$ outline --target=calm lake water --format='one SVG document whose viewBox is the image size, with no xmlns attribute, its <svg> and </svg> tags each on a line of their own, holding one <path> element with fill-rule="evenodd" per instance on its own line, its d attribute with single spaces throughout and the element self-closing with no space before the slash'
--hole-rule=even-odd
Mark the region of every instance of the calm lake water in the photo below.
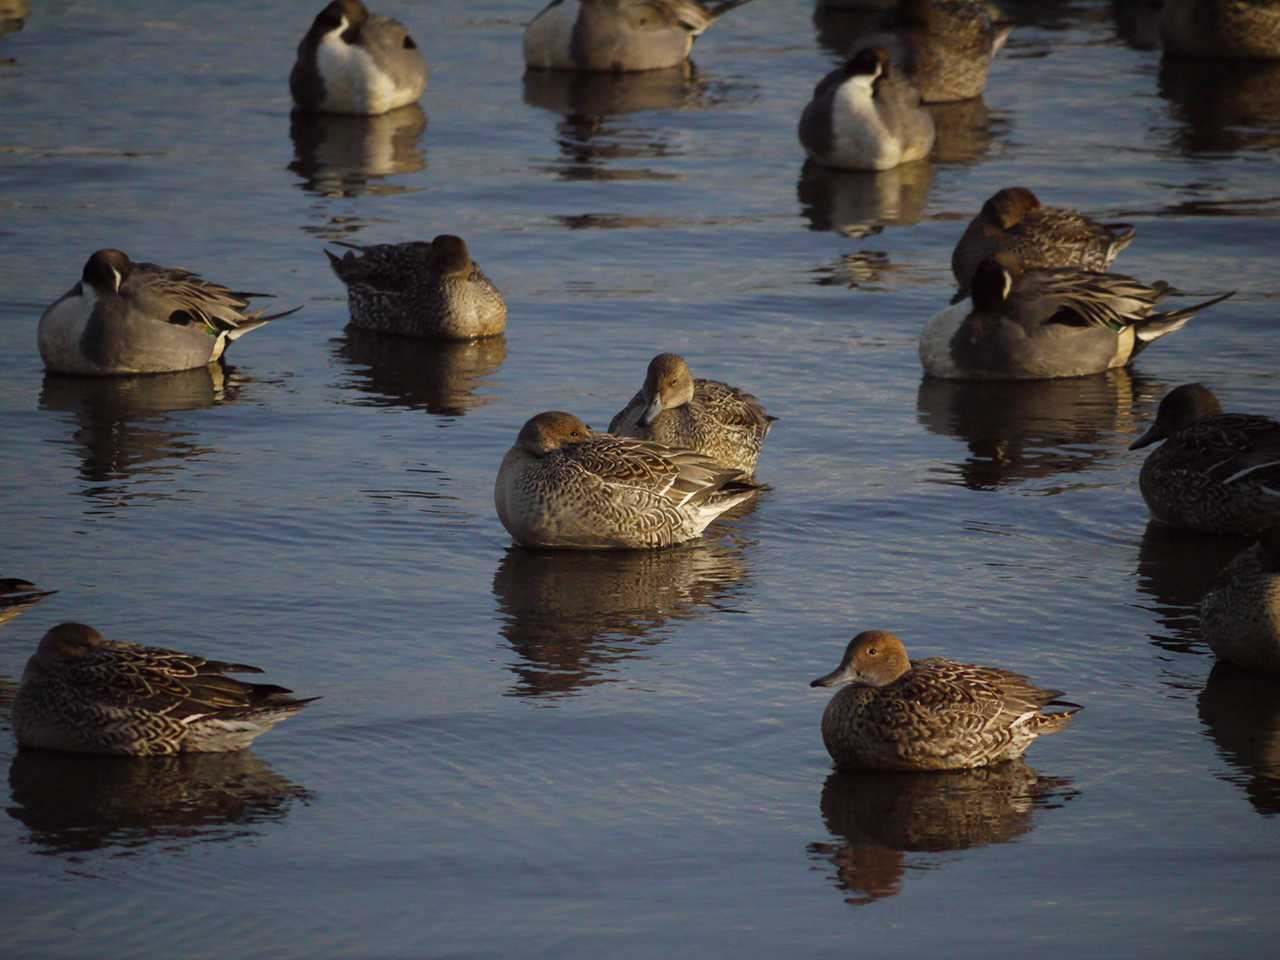
<svg viewBox="0 0 1280 960">
<path fill-rule="evenodd" d="M 1195 606 L 1209 579 L 1242 544 L 1151 529 L 1135 483 L 1143 455 L 1126 450 L 1169 386 L 1202 379 L 1234 410 L 1280 411 L 1274 327 L 1280 298 L 1280 68 L 1162 67 L 1149 22 L 1104 2 L 1002 2 L 1018 23 L 982 101 L 947 108 L 935 161 L 874 176 L 806 172 L 794 129 L 804 102 L 853 35 L 850 17 L 815 17 L 812 0 L 761 0 L 728 16 L 699 43 L 691 76 L 522 79 L 520 29 L 542 2 L 380 3 L 411 26 L 433 68 L 423 107 L 372 120 L 291 121 L 286 75 L 315 3 L 38 2 L 25 28 L 0 40 L 0 572 L 61 591 L 0 631 L 0 702 L 49 625 L 77 618 L 113 636 L 263 665 L 269 679 L 322 699 L 243 755 L 142 763 L 17 753 L 1 719 L 0 768 L 9 770 L 0 826 L 0 916 L 6 957 L 208 957 L 751 956 L 987 956 L 1018 947 L 1099 957 L 1271 956 L 1280 927 L 1280 685 L 1223 672 L 1198 637 Z M 491 506 L 494 471 L 525 418 L 544 409 L 570 409 L 600 428 L 640 385 L 648 358 L 663 349 L 684 353 L 696 373 L 749 387 L 780 417 L 759 466 L 770 491 L 694 546 L 650 555 L 564 556 L 513 549 Z M 1197 296 L 1240 291 L 1143 355 L 1133 371 L 1075 381 L 1000 387 L 921 382 L 916 335 L 952 293 L 949 252 L 963 224 L 995 189 L 1015 183 L 1139 231 L 1117 268 Z M 833 776 L 818 730 L 827 695 L 806 683 L 834 666 L 851 634 L 870 626 L 896 630 L 913 652 L 1020 669 L 1087 707 L 1071 730 L 1033 746 L 1024 766 L 935 778 Z M 34 342 L 39 312 L 76 281 L 87 254 L 109 244 L 304 308 L 234 346 L 227 369 L 137 380 L 70 381 L 44 377 Z M 459 232 L 511 305 L 506 340 L 449 348 L 344 335 L 346 296 L 321 253 L 326 242 L 424 239 Z"/>
</svg>

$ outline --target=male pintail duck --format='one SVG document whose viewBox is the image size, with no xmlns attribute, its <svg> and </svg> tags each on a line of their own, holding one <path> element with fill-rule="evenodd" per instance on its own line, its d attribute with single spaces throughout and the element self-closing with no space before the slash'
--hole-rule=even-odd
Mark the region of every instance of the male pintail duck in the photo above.
<svg viewBox="0 0 1280 960">
<path fill-rule="evenodd" d="M 984 92 L 992 60 L 1003 46 L 1012 29 L 1012 24 L 999 19 L 991 5 L 979 0 L 900 0 L 887 28 L 860 36 L 853 44 L 853 49 L 872 45 L 885 47 L 903 75 L 916 86 L 927 103 L 949 102 L 977 97 Z"/>
<path fill-rule="evenodd" d="M 1280 517 L 1271 526 L 1263 531 L 1256 546 L 1235 559 L 1219 577 L 1215 588 L 1206 594 L 1201 603 L 1200 615 L 1203 637 L 1217 656 L 1248 669 L 1280 673 Z"/>
<path fill-rule="evenodd" d="M 266 316 L 259 310 L 247 314 L 248 298 L 264 294 L 237 293 L 186 270 L 132 261 L 119 249 L 101 249 L 90 256 L 83 269 L 81 281 L 44 311 L 38 326 L 39 349 L 47 371 L 58 374 L 107 375 L 171 372 L 195 368 L 220 360 L 228 344 L 271 321 L 295 312 L 298 308 Z"/>
<path fill-rule="evenodd" d="M 822 740 L 840 770 L 947 770 L 975 768 L 1020 757 L 1038 736 L 1058 732 L 1067 726 L 1080 707 L 1057 699 L 1062 692 L 1037 688 L 1024 676 L 1000 669 L 959 663 L 942 658 L 909 661 L 903 642 L 891 632 L 875 630 L 860 633 L 849 643 L 838 669 L 811 682 L 811 687 L 850 684 L 830 699 L 822 718 Z M 1049 706 L 1066 708 L 1056 713 L 1042 713 Z"/>
<path fill-rule="evenodd" d="M 1147 457 L 1140 472 L 1140 490 L 1154 518 L 1170 525 L 1209 533 L 1256 536 L 1260 530 L 1280 521 L 1280 421 L 1263 416 L 1243 414 L 1225 414 L 1213 393 L 1201 384 L 1195 383 L 1176 387 L 1161 400 L 1155 422 L 1129 449 L 1139 449 L 1162 439 L 1164 443 Z"/>
<path fill-rule="evenodd" d="M 798 131 L 801 144 L 812 159 L 823 166 L 862 170 L 884 170 L 927 157 L 936 138 L 933 118 L 920 105 L 919 91 L 894 75 L 887 51 L 880 47 L 869 47 L 861 50 L 842 66 L 828 73 L 816 86 L 812 98 L 803 111 Z"/>
<path fill-rule="evenodd" d="M 532 68 L 614 72 L 641 71 L 674 67 L 686 61 L 695 40 L 722 15 L 749 0 L 721 0 L 713 3 L 700 0 L 553 0 L 526 27 L 523 39 L 525 64 Z"/>
<path fill-rule="evenodd" d="M 769 416 L 754 396 L 718 381 L 693 378 L 686 361 L 680 355 L 666 353 L 655 356 L 649 363 L 643 387 L 613 419 L 608 428 L 609 433 L 657 442 L 669 447 L 692 450 L 710 457 L 722 466 L 742 471 L 746 476 L 754 473 L 764 440 L 776 418 Z"/>
<path fill-rule="evenodd" d="M 665 447 L 656 443 L 594 432 L 574 415 L 555 411 L 538 414 L 525 424 L 501 464 L 495 484 L 495 507 L 502 523 L 516 541 L 524 546 L 568 549 L 649 548 L 664 547 L 697 537 L 718 515 L 756 495 L 758 488 L 742 471 L 724 468 L 702 453 Z"/>
<path fill-rule="evenodd" d="M 300 43 L 290 77 L 290 89 L 297 109 L 310 112 L 368 115 L 378 115 L 419 100 L 428 83 L 428 69 L 421 51 L 403 26 L 396 20 L 369 13 L 360 0 L 333 0 L 316 17 Z"/>
<path fill-rule="evenodd" d="M 220 662 L 171 650 L 108 640 L 92 626 L 65 622 L 48 631 L 27 664 L 13 706 L 13 728 L 20 746 L 64 751 L 137 756 L 239 750 L 316 698 L 295 699 L 286 688 L 268 684 L 253 684 L 227 677 L 225 673 L 261 673 L 260 669 L 248 665 Z"/>
<path fill-rule="evenodd" d="M 18 578 L 0 578 L 0 625 L 11 620 L 28 607 L 57 592 L 58 591 L 42 591 L 34 583 Z"/>
<path fill-rule="evenodd" d="M 1156 304 L 1170 289 L 1162 280 L 1150 287 L 1122 274 L 1083 271 L 1074 268 L 1024 269 L 1017 255 L 1007 251 L 981 262 L 972 276 L 970 300 L 950 306 L 929 320 L 920 339 L 919 355 L 926 374 L 947 379 L 972 380 L 1044 379 L 1087 375 L 1126 365 L 1149 343 L 1182 327 L 1199 311 L 1232 296 L 1230 292 L 1195 305 L 1167 312 L 1155 312 Z"/>
<path fill-rule="evenodd" d="M 470 256 L 466 243 L 458 236 L 438 235 L 431 243 L 417 242 L 357 247 L 340 258 L 325 250 L 335 274 L 347 286 L 350 316 L 353 326 L 391 334 L 443 340 L 465 340 L 501 334 L 506 327 L 507 307 L 501 294 Z"/>
<path fill-rule="evenodd" d="M 960 291 L 952 303 L 959 302 L 967 294 L 970 280 L 979 263 L 1005 250 L 1015 252 L 1025 268 L 1073 267 L 1094 272 L 1106 272 L 1119 253 L 1129 246 L 1136 234 L 1132 225 L 1120 223 L 1102 224 L 1069 208 L 1043 206 L 1032 191 L 1023 187 L 1011 187 L 997 191 L 984 205 L 968 226 L 953 251 L 952 269 Z"/>
<path fill-rule="evenodd" d="M 1208 59 L 1271 60 L 1280 58 L 1280 4 L 1273 0 L 1166 0 L 1160 22 L 1161 37 L 1165 54 L 1169 56 Z"/>
</svg>

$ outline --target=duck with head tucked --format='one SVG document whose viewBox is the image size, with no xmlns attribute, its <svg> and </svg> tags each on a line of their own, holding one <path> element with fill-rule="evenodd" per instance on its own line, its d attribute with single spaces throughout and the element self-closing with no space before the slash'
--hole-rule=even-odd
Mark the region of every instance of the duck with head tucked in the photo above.
<svg viewBox="0 0 1280 960">
<path fill-rule="evenodd" d="M 1011 187 L 1000 190 L 987 200 L 966 229 L 953 251 L 951 267 L 960 290 L 952 302 L 958 302 L 967 295 L 972 275 L 981 262 L 1006 250 L 1016 254 L 1025 269 L 1073 267 L 1088 271 L 1106 272 L 1116 258 L 1133 240 L 1136 231 L 1131 225 L 1122 223 L 1102 224 L 1069 208 L 1044 206 L 1032 191 L 1024 187 Z"/>
<path fill-rule="evenodd" d="M 551 410 L 528 420 L 503 460 L 495 482 L 495 506 L 500 520 L 515 540 L 523 546 L 568 549 L 621 549 L 665 547 L 695 538 L 719 515 L 756 495 L 759 488 L 740 470 L 725 468 L 703 454 L 593 431 L 572 414 Z"/>
<path fill-rule="evenodd" d="M 500 292 L 471 258 L 466 242 L 454 235 L 438 235 L 431 243 L 415 242 L 354 247 L 340 258 L 326 250 L 332 269 L 347 288 L 351 323 L 356 327 L 397 335 L 442 340 L 468 340 L 500 334 L 505 330 L 508 308 Z"/>
<path fill-rule="evenodd" d="M 654 356 L 648 367 L 643 387 L 611 421 L 607 432 L 623 436 L 653 441 L 669 447 L 692 450 L 710 457 L 723 466 L 739 470 L 748 475 L 754 473 L 764 440 L 776 418 L 769 416 L 755 397 L 719 381 L 694 379 L 684 358 L 676 354 L 666 353 Z"/>
<path fill-rule="evenodd" d="M 1218 578 L 1215 588 L 1206 594 L 1200 605 L 1200 620 L 1204 639 L 1217 656 L 1246 669 L 1280 674 L 1280 516 L 1276 516 L 1272 525 L 1261 531 L 1258 544 L 1235 559 Z"/>
<path fill-rule="evenodd" d="M 918 346 L 924 373 L 945 379 L 966 380 L 1050 379 L 1094 374 L 1129 364 L 1148 344 L 1183 327 L 1196 313 L 1233 295 L 1233 291 L 1178 310 L 1156 312 L 1156 305 L 1171 289 L 1163 280 L 1149 286 L 1122 274 L 1090 272 L 1073 268 L 1025 269 L 1018 255 L 1008 250 L 982 261 L 972 275 L 970 300 L 950 306 L 927 321 Z"/>
<path fill-rule="evenodd" d="M 273 685 L 250 683 L 227 677 L 226 673 L 262 673 L 257 667 L 211 660 L 172 650 L 108 640 L 93 627 L 78 623 L 62 623 L 47 632 L 27 664 L 13 706 L 13 727 L 19 746 L 74 752 L 139 756 L 240 750 L 281 721 L 295 714 L 315 698 L 293 698 L 289 689 Z"/>
<path fill-rule="evenodd" d="M 1275 0 L 1165 0 L 1160 22 L 1162 45 L 1166 56 L 1206 59 L 1241 60 L 1280 60 L 1280 3 Z"/>
<path fill-rule="evenodd" d="M 678 66 L 688 58 L 694 41 L 723 15 L 750 0 L 722 0 L 713 3 L 702 0 L 552 0 L 526 27 L 523 39 L 524 61 L 529 68 L 608 72 L 625 72 L 661 69 Z"/>
<path fill-rule="evenodd" d="M 1037 688 L 1024 676 L 1001 669 L 958 663 L 941 657 L 910 661 L 901 639 L 888 631 L 872 630 L 855 635 L 836 670 L 810 682 L 813 687 L 849 684 L 831 699 L 822 716 L 822 736 L 827 749 L 838 769 L 919 771 L 968 769 L 1019 758 L 1037 737 L 1062 731 L 1081 707 L 1058 699 L 1062 692 Z M 1060 712 L 1044 713 L 1045 707 L 1064 707 Z"/>
<path fill-rule="evenodd" d="M 300 111 L 360 115 L 379 115 L 419 100 L 429 81 L 426 62 L 415 41 L 397 20 L 369 13 L 360 0 L 333 0 L 318 14 L 300 43 L 290 77 L 290 89 L 296 106 Z"/>
<path fill-rule="evenodd" d="M 1163 444 L 1146 458 L 1138 478 L 1142 494 L 1154 518 L 1169 525 L 1210 533 L 1252 536 L 1280 521 L 1280 421 L 1264 416 L 1223 412 L 1215 395 L 1203 384 L 1196 383 L 1177 386 L 1161 400 L 1155 422 L 1129 449 L 1139 449 L 1163 439 Z"/>
<path fill-rule="evenodd" d="M 887 51 L 879 47 L 867 47 L 827 75 L 816 85 L 813 96 L 803 111 L 798 132 L 800 142 L 813 161 L 827 167 L 858 170 L 885 170 L 929 156 L 936 135 L 932 116 L 920 106 L 919 91 L 895 75 Z"/>
<path fill-rule="evenodd" d="M 301 307 L 265 316 L 262 311 L 246 312 L 248 298 L 264 294 L 238 293 L 183 269 L 133 261 L 122 251 L 108 248 L 96 251 L 84 265 L 81 281 L 44 311 L 38 323 L 38 345 L 45 367 L 51 373 L 95 376 L 171 372 L 196 368 L 221 360 L 228 344 L 276 319 L 295 313 Z"/>
</svg>

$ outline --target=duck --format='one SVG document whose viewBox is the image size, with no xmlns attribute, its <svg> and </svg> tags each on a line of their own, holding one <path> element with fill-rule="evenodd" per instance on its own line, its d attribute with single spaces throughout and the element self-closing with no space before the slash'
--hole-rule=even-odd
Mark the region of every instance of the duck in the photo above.
<svg viewBox="0 0 1280 960">
<path fill-rule="evenodd" d="M 979 97 L 985 90 L 992 61 L 1007 41 L 1013 25 L 1002 19 L 993 6 L 980 0 L 900 0 L 885 28 L 862 35 L 854 41 L 853 48 L 880 46 L 886 48 L 905 78 L 913 83 L 926 103 L 943 103 Z"/>
<path fill-rule="evenodd" d="M 57 591 L 42 591 L 32 582 L 19 578 L 0 578 L 0 625 L 13 619 L 27 608 L 56 593 Z"/>
<path fill-rule="evenodd" d="M 1280 5 L 1272 0 L 1166 0 L 1160 20 L 1160 32 L 1165 56 L 1203 59 L 1242 60 L 1280 60 Z"/>
<path fill-rule="evenodd" d="M 80 281 L 44 311 L 38 323 L 38 346 L 46 369 L 49 373 L 93 376 L 172 372 L 197 368 L 221 360 L 229 344 L 272 321 L 296 312 L 301 307 L 265 316 L 261 310 L 246 313 L 249 298 L 270 295 L 235 292 L 184 269 L 133 261 L 121 250 L 108 248 L 95 251 L 85 263 Z"/>
<path fill-rule="evenodd" d="M 1259 530 L 1280 521 L 1280 421 L 1265 416 L 1224 412 L 1215 394 L 1201 383 L 1190 383 L 1173 388 L 1160 402 L 1154 424 L 1129 447 L 1133 451 L 1163 440 L 1163 444 L 1146 458 L 1139 475 L 1140 491 L 1154 519 L 1172 526 L 1214 534 L 1256 536 Z"/>
<path fill-rule="evenodd" d="M 1203 637 L 1216 656 L 1245 669 L 1280 674 L 1280 515 L 1260 533 L 1257 545 L 1234 560 L 1219 577 L 1218 581 L 1202 600 L 1199 611 Z"/>
<path fill-rule="evenodd" d="M 951 264 L 959 289 L 953 304 L 967 296 L 970 280 L 979 263 L 1005 250 L 1015 252 L 1025 268 L 1073 267 L 1094 272 L 1107 272 L 1118 255 L 1132 243 L 1136 232 L 1132 225 L 1123 223 L 1101 223 L 1069 208 L 1042 205 L 1038 197 L 1027 187 L 1008 187 L 998 191 L 987 200 L 963 233 L 953 252 Z"/>
<path fill-rule="evenodd" d="M 911 661 L 901 638 L 885 630 L 867 630 L 856 635 L 849 643 L 837 669 L 810 682 L 813 688 L 849 684 L 835 694 L 824 710 L 821 727 L 824 743 L 838 770 L 926 771 L 971 769 L 1021 757 L 1037 737 L 1062 731 L 1082 707 L 1059 699 L 1061 691 L 1037 688 L 1025 676 L 998 668 L 959 663 L 942 657 Z M 1051 713 L 1043 712 L 1046 707 L 1065 708 Z"/>
<path fill-rule="evenodd" d="M 297 47 L 297 57 L 288 80 L 296 109 L 303 112 L 376 116 L 418 101 L 428 85 L 428 68 L 421 50 L 402 24 L 393 19 L 370 13 L 360 0 L 334 0 L 322 9 Z"/>
<path fill-rule="evenodd" d="M 722 466 L 740 471 L 749 476 L 754 473 L 764 441 L 776 418 L 768 415 L 755 396 L 719 381 L 693 378 L 686 360 L 677 353 L 660 353 L 650 361 L 642 388 L 610 422 L 607 433 L 656 442 L 669 447 L 692 450 L 710 457 Z"/>
<path fill-rule="evenodd" d="M 760 488 L 741 471 L 725 468 L 700 452 L 666 447 L 657 443 L 592 431 L 576 415 L 549 410 L 527 420 L 502 462 L 495 483 L 495 506 L 500 521 L 518 544 L 528 547 L 563 549 L 644 549 L 666 547 L 697 538 L 718 515 L 754 497 Z"/>
<path fill-rule="evenodd" d="M 437 340 L 468 340 L 502 334 L 507 324 L 507 306 L 502 295 L 473 259 L 463 238 L 443 233 L 428 243 L 418 241 L 370 246 L 344 245 L 352 248 L 340 258 L 325 249 L 334 273 L 347 286 L 351 325 L 379 332 Z"/>
<path fill-rule="evenodd" d="M 629 72 L 671 68 L 684 64 L 696 39 L 726 13 L 750 0 L 721 0 L 713 3 L 700 0 L 553 0 L 527 25 L 523 37 L 524 60 L 528 68 L 605 72 Z"/>
<path fill-rule="evenodd" d="M 222 752 L 246 749 L 252 741 L 317 698 L 293 698 L 289 689 L 274 685 L 250 683 L 224 675 L 230 673 L 262 673 L 256 666 L 211 660 L 179 651 L 107 639 L 96 629 L 83 623 L 65 622 L 47 630 L 27 664 L 13 703 L 12 725 L 20 747 L 108 755 L 149 756 L 196 752 Z"/>
<path fill-rule="evenodd" d="M 798 132 L 801 143 L 809 157 L 819 165 L 844 169 L 876 171 L 886 170 L 927 157 L 936 138 L 933 118 L 920 105 L 919 91 L 894 75 L 888 52 L 882 47 L 862 48 L 842 66 L 830 72 L 818 83 L 802 114 Z"/>
<path fill-rule="evenodd" d="M 1008 380 L 1047 379 L 1088 375 L 1127 365 L 1148 344 L 1183 327 L 1196 313 L 1233 295 L 1234 290 L 1188 307 L 1156 313 L 1157 302 L 1171 291 L 1163 280 L 1149 286 L 1122 274 L 1086 271 L 1074 268 L 1025 269 L 1019 256 L 1009 250 L 983 260 L 973 273 L 969 300 L 949 307 L 928 320 L 920 340 L 919 355 L 926 375 L 955 380 Z"/>
</svg>

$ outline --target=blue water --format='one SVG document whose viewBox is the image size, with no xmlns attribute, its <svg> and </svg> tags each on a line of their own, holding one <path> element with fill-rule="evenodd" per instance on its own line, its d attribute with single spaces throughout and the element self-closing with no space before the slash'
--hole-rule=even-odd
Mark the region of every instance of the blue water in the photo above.
<svg viewBox="0 0 1280 960">
<path fill-rule="evenodd" d="M 410 26 L 433 68 L 422 108 L 374 121 L 291 122 L 285 77 L 314 10 L 303 4 L 38 3 L 25 27 L 0 42 L 0 571 L 60 592 L 0 629 L 1 702 L 45 629 L 73 618 L 120 638 L 261 664 L 270 680 L 322 699 L 241 755 L 147 764 L 21 754 L 0 731 L 0 766 L 10 770 L 0 827 L 0 905 L 6 956 L 71 957 L 777 956 L 987 955 L 1016 948 L 1122 957 L 1267 956 L 1280 929 L 1273 888 L 1280 860 L 1280 686 L 1221 671 L 1199 638 L 1194 606 L 1214 573 L 1243 544 L 1153 530 L 1135 485 L 1143 454 L 1126 450 L 1169 386 L 1201 379 L 1232 409 L 1273 413 L 1280 407 L 1274 339 L 1280 235 L 1280 74 L 1163 66 L 1127 7 L 1095 2 L 1004 2 L 1017 25 L 981 102 L 948 109 L 935 161 L 880 175 L 806 174 L 794 127 L 813 86 L 848 41 L 848 21 L 801 0 L 760 0 L 729 15 L 699 42 L 691 75 L 598 83 L 521 77 L 520 32 L 539 2 L 380 3 Z M 694 546 L 659 554 L 584 558 L 515 550 L 492 510 L 492 477 L 522 422 L 541 409 L 569 409 L 599 428 L 639 387 L 648 358 L 665 349 L 759 396 L 778 420 L 759 467 L 771 490 Z M 1138 229 L 1116 269 L 1196 295 L 1239 291 L 1142 355 L 1132 372 L 1018 389 L 921 382 L 915 338 L 952 292 L 949 253 L 964 223 L 991 192 L 1012 184 Z M 946 779 L 834 777 L 817 729 L 826 694 L 808 687 L 865 627 L 894 629 L 913 652 L 1013 668 L 1087 706 L 1070 731 L 1035 744 L 1024 766 Z M 45 379 L 34 344 L 38 313 L 75 282 L 89 252 L 109 244 L 304 308 L 234 345 L 226 371 L 108 382 Z M 322 253 L 325 242 L 424 239 L 458 232 L 511 306 L 505 340 L 447 350 L 347 336 L 345 295 Z"/>
</svg>

